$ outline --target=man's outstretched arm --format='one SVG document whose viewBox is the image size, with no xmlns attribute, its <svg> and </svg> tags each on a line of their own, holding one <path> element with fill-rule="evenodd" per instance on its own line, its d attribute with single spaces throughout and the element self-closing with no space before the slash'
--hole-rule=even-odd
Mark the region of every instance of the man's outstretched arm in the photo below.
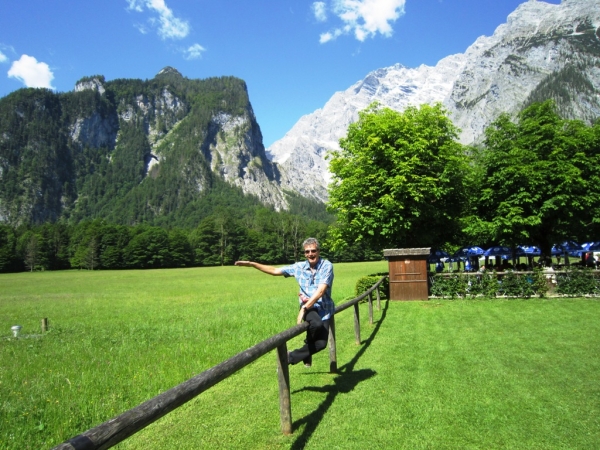
<svg viewBox="0 0 600 450">
<path fill-rule="evenodd" d="M 266 265 L 251 261 L 236 261 L 235 264 L 237 266 L 252 267 L 270 275 L 277 276 L 282 276 L 283 272 L 278 268 L 272 266 Z"/>
</svg>

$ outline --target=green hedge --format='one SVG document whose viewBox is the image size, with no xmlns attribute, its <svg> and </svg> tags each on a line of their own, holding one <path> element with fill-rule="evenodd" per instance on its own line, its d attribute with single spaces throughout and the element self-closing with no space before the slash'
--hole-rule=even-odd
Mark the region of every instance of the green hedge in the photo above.
<svg viewBox="0 0 600 450">
<path fill-rule="evenodd" d="M 542 297 L 546 295 L 548 288 L 545 276 L 540 270 L 529 274 L 517 274 L 513 272 L 506 272 L 499 275 L 496 271 L 463 275 L 458 274 L 449 276 L 436 275 L 432 277 L 431 295 L 436 297 L 451 298 L 471 298 L 475 297 L 494 298 L 498 296 L 528 298 L 534 295 Z"/>
<path fill-rule="evenodd" d="M 567 296 L 572 296 L 577 297 L 587 295 L 600 295 L 600 273 L 591 269 L 575 266 L 566 271 L 568 273 L 560 273 L 556 275 L 557 281 L 557 286 L 555 291 L 559 294 Z"/>
<path fill-rule="evenodd" d="M 450 298 L 472 298 L 476 297 L 491 298 L 501 297 L 520 298 L 529 298 L 533 296 L 545 297 L 549 291 L 547 277 L 548 273 L 543 273 L 540 269 L 533 272 L 525 274 L 518 274 L 511 271 L 500 273 L 489 271 L 483 273 L 443 275 L 437 274 L 432 277 L 430 295 L 435 297 Z M 571 266 L 563 273 L 555 273 L 556 283 L 555 293 L 564 296 L 578 297 L 587 295 L 600 296 L 600 272 L 577 266 Z M 355 288 L 355 296 L 360 295 L 371 287 L 383 276 L 389 275 L 386 273 L 376 273 L 358 279 Z M 389 299 L 389 278 L 386 278 L 380 286 L 380 299 Z"/>
<path fill-rule="evenodd" d="M 387 276 L 389 274 L 387 272 L 383 272 L 362 277 L 358 279 L 355 288 L 355 295 L 358 296 L 370 288 L 383 276 Z M 382 283 L 379 290 L 380 294 L 380 299 L 384 300 L 389 298 L 389 278 L 386 278 Z"/>
</svg>

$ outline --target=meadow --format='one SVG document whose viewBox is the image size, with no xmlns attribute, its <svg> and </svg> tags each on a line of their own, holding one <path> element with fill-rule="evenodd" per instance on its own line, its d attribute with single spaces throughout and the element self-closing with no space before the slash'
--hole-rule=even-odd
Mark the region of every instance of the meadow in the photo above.
<svg viewBox="0 0 600 450">
<path fill-rule="evenodd" d="M 280 431 L 276 362 L 274 353 L 262 358 L 117 446 L 124 449 L 197 448 L 313 449 L 328 448 L 548 448 L 598 448 L 600 444 L 600 302 L 596 299 L 550 299 L 516 300 L 432 300 L 424 302 L 383 302 L 381 311 L 375 310 L 375 324 L 369 325 L 366 305 L 361 305 L 362 345 L 355 345 L 351 309 L 336 316 L 339 374 L 329 374 L 327 351 L 315 356 L 312 368 L 291 366 L 293 436 L 283 436 Z M 268 276 L 247 267 L 202 268 L 136 271 L 73 271 L 0 274 L 0 449 L 49 448 L 135 406 L 268 337 L 293 325 L 297 313 L 295 280 Z M 334 299 L 338 304 L 353 296 L 356 280 L 364 275 L 387 270 L 385 261 L 335 265 Z M 48 317 L 51 331 L 40 335 L 40 318 Z M 21 338 L 11 338 L 10 326 L 22 324 Z M 291 348 L 301 345 L 301 336 L 287 344 Z"/>
</svg>

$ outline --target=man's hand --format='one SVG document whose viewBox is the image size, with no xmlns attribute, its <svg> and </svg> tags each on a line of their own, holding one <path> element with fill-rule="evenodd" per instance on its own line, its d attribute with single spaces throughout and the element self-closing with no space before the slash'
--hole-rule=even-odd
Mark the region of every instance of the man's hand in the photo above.
<svg viewBox="0 0 600 450">
<path fill-rule="evenodd" d="M 301 308 L 299 312 L 299 314 L 297 320 L 297 324 L 301 324 L 303 322 L 304 316 L 306 312 L 306 310 L 305 308 Z"/>
<path fill-rule="evenodd" d="M 237 266 L 244 266 L 248 267 L 252 266 L 252 265 L 251 261 L 236 261 L 234 265 Z"/>
</svg>

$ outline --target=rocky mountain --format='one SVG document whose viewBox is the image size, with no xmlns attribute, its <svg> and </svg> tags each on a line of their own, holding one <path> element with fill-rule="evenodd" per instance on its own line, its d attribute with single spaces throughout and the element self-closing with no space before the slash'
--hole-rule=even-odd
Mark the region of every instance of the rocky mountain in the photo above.
<svg viewBox="0 0 600 450">
<path fill-rule="evenodd" d="M 481 37 L 462 54 L 447 56 L 434 67 L 407 68 L 399 64 L 376 70 L 344 91 L 335 93 L 323 108 L 301 118 L 284 137 L 265 151 L 244 81 L 233 77 L 187 79 L 169 66 L 150 80 L 120 79 L 108 81 L 102 76 L 83 77 L 71 92 L 57 93 L 43 89 L 20 89 L 0 99 L 0 222 L 16 225 L 66 219 L 73 222 L 102 217 L 118 223 L 132 224 L 145 223 L 193 226 L 213 207 L 253 202 L 280 210 L 314 201 L 325 202 L 331 177 L 325 157 L 328 150 L 334 149 L 360 111 L 374 101 L 397 110 L 426 103 L 443 102 L 455 124 L 462 129 L 461 139 L 464 144 L 479 144 L 486 128 L 501 112 L 516 113 L 532 102 L 554 98 L 562 116 L 590 121 L 600 117 L 600 0 L 563 0 L 560 5 L 530 0 L 520 5 L 490 37 Z"/>
<path fill-rule="evenodd" d="M 266 156 L 261 133 L 253 112 L 244 81 L 231 77 L 189 80 L 172 68 L 165 68 L 152 80 L 106 80 L 101 76 L 86 77 L 79 81 L 72 92 L 58 94 L 44 89 L 22 89 L 0 99 L 0 221 L 14 225 L 22 223 L 41 223 L 67 217 L 74 221 L 101 217 L 132 224 L 145 222 L 168 223 L 173 215 L 194 217 L 207 204 L 202 202 L 210 192 L 221 189 L 221 196 L 249 195 L 261 203 L 282 209 L 289 203 L 280 188 L 278 167 Z"/>
<path fill-rule="evenodd" d="M 434 67 L 422 66 L 412 69 L 399 64 L 374 71 L 345 91 L 335 93 L 323 108 L 301 118 L 285 136 L 267 149 L 268 154 L 281 168 L 281 182 L 283 187 L 322 201 L 328 200 L 326 188 L 331 179 L 325 155 L 328 150 L 339 148 L 337 141 L 346 134 L 348 125 L 358 119 L 358 112 L 374 101 L 400 111 L 410 105 L 440 102 L 447 108 L 454 123 L 462 130 L 461 141 L 465 144 L 476 144 L 482 140 L 484 129 L 502 112 L 514 114 L 533 102 L 554 98 L 562 116 L 590 121 L 600 117 L 600 0 L 563 0 L 559 6 L 541 1 L 528 0 L 508 16 L 507 22 L 499 26 L 492 36 L 479 38 L 464 53 L 445 57 Z"/>
</svg>

